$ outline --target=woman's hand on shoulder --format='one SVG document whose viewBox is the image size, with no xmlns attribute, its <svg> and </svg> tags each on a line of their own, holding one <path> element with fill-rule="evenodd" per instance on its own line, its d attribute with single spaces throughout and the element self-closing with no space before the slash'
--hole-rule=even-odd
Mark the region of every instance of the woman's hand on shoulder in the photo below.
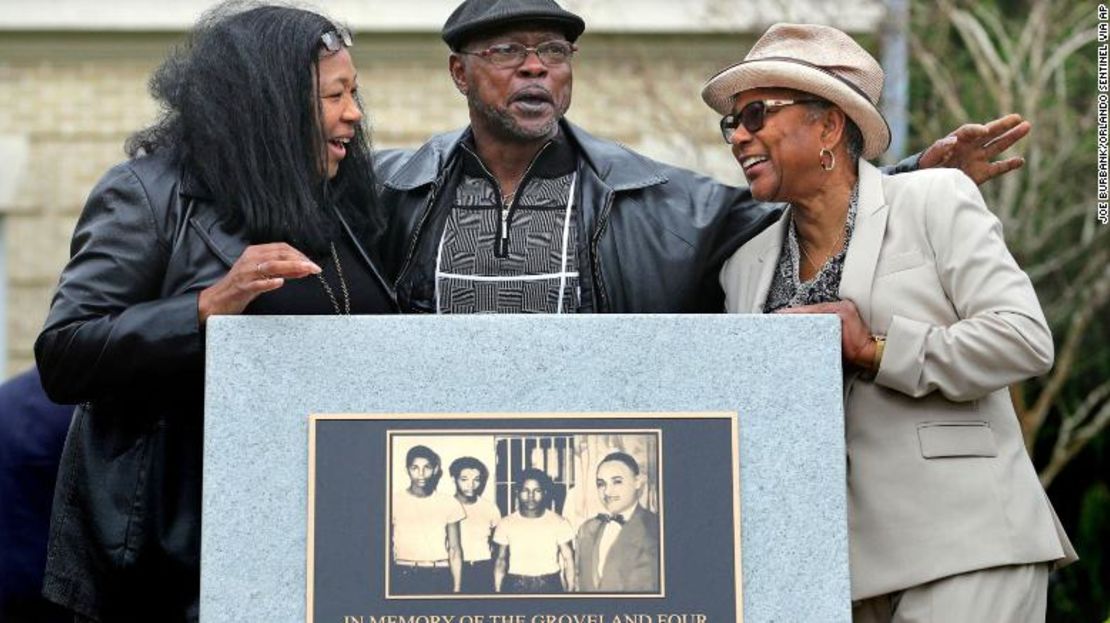
<svg viewBox="0 0 1110 623">
<path fill-rule="evenodd" d="M 248 246 L 226 275 L 219 281 L 200 292 L 198 304 L 199 320 L 202 327 L 211 315 L 238 315 L 256 298 L 262 293 L 278 289 L 284 285 L 286 279 L 295 279 L 319 273 L 323 270 L 301 252 L 286 243 L 269 243 Z"/>
</svg>

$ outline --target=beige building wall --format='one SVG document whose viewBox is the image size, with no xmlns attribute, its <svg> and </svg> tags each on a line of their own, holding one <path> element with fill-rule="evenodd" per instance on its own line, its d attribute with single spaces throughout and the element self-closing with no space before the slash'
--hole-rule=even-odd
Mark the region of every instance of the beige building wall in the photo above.
<svg viewBox="0 0 1110 623">
<path fill-rule="evenodd" d="M 6 230 L 6 373 L 11 374 L 33 364 L 32 344 L 42 325 L 60 270 L 67 259 L 69 238 L 89 190 L 109 166 L 125 158 L 121 145 L 130 133 L 153 120 L 158 110 L 145 91 L 149 74 L 181 34 L 5 32 L 0 39 L 0 211 Z M 751 41 L 738 36 L 704 35 L 601 35 L 584 37 L 576 60 L 574 99 L 568 118 L 590 130 L 670 162 L 740 180 L 725 145 L 718 138 L 715 115 L 699 101 L 698 90 L 704 79 L 719 67 L 738 59 Z M 447 75 L 447 49 L 435 34 L 370 34 L 357 35 L 354 53 L 376 147 L 416 146 L 432 134 L 466 124 L 465 100 L 454 89 Z"/>
<path fill-rule="evenodd" d="M 136 38 L 120 46 L 114 38 L 96 37 L 45 36 L 40 34 L 4 33 L 0 40 L 0 165 L 6 172 L 0 183 L 0 215 L 5 225 L 7 278 L 6 332 L 7 336 L 6 371 L 11 374 L 33 364 L 32 345 L 43 322 L 60 269 L 68 256 L 69 237 L 89 189 L 110 164 L 123 159 L 121 144 L 126 134 L 152 116 L 154 108 L 145 93 L 146 76 L 165 47 L 165 38 Z"/>
</svg>

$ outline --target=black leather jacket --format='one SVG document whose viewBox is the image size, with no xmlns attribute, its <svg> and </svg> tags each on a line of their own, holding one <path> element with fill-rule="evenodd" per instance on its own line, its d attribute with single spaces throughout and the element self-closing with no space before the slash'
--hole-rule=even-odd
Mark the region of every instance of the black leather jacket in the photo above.
<svg viewBox="0 0 1110 623">
<path fill-rule="evenodd" d="M 618 144 L 591 135 L 566 121 L 561 127 L 579 152 L 578 257 L 586 259 L 590 274 L 583 277 L 583 296 L 592 295 L 592 309 L 601 312 L 722 312 L 723 295 L 716 279 L 720 266 L 735 249 L 779 217 L 781 206 L 757 203 L 746 189 L 732 187 L 695 173 L 646 158 Z M 391 220 L 383 250 L 387 275 L 394 281 L 401 310 L 408 312 L 434 312 L 434 274 L 436 253 L 447 215 L 446 202 L 436 200 L 449 179 L 463 130 L 436 136 L 416 151 L 388 151 L 378 154 L 374 165 L 383 184 L 382 205 L 389 207 Z"/>
<path fill-rule="evenodd" d="M 560 127 L 579 152 L 578 245 L 577 253 L 584 274 L 581 280 L 583 295 L 592 297 L 590 308 L 599 313 L 723 313 L 723 294 L 717 277 L 722 264 L 738 247 L 778 219 L 784 205 L 757 202 L 748 189 L 729 186 L 702 175 L 650 159 L 616 143 L 596 137 L 564 120 Z M 445 185 L 450 184 L 459 144 L 467 131 L 460 130 L 435 136 L 416 151 L 390 150 L 376 154 L 375 169 L 383 183 L 381 204 L 390 210 L 387 237 L 380 246 L 388 278 L 393 282 L 402 312 L 430 313 L 435 311 L 434 295 L 436 254 L 447 216 L 447 202 L 437 200 Z M 890 174 L 917 169 L 919 153 L 884 171 Z"/>
<path fill-rule="evenodd" d="M 44 591 L 48 598 L 84 615 L 105 620 L 182 621 L 198 618 L 204 342 L 198 319 L 198 294 L 224 276 L 248 244 L 242 235 L 227 225 L 199 186 L 163 154 L 128 161 L 111 169 L 92 191 L 73 235 L 70 260 L 64 270 L 44 328 L 34 347 L 44 388 L 53 401 L 79 403 L 64 449 L 55 496 Z"/>
</svg>

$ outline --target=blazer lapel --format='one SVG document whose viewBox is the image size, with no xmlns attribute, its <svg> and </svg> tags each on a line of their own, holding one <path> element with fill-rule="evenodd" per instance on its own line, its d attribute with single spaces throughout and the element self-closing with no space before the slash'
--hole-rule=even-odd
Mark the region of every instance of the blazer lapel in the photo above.
<svg viewBox="0 0 1110 623">
<path fill-rule="evenodd" d="M 839 291 L 840 299 L 854 301 L 866 326 L 871 326 L 871 290 L 886 227 L 889 210 L 883 193 L 881 172 L 869 163 L 859 160 L 859 201 L 854 228 L 845 259 Z"/>
<path fill-rule="evenodd" d="M 605 524 L 599 521 L 595 530 L 593 531 L 591 544 L 583 553 L 586 558 L 584 568 L 592 586 L 591 590 L 600 590 L 601 578 L 598 573 L 597 569 L 601 537 Z"/>
<path fill-rule="evenodd" d="M 241 255 L 248 245 L 248 241 L 240 235 L 234 234 L 231 229 L 214 207 L 209 204 L 202 209 L 192 210 L 188 218 L 189 224 L 214 254 L 230 268 Z"/>
<path fill-rule="evenodd" d="M 745 271 L 744 294 L 740 309 L 741 313 L 762 313 L 783 248 L 783 244 L 790 221 L 791 208 L 787 207 L 780 219 L 757 237 L 753 242 L 758 244 L 755 250 L 755 261 L 751 262 Z"/>
<path fill-rule="evenodd" d="M 397 308 L 396 297 L 396 293 L 388 282 L 382 275 L 374 261 L 370 257 L 362 243 L 354 233 L 338 209 L 333 206 L 333 212 L 344 232 L 356 250 L 360 258 L 373 277 L 379 284 L 387 294 L 394 308 Z"/>
<path fill-rule="evenodd" d="M 250 243 L 241 235 L 236 234 L 219 212 L 209 206 L 204 209 L 192 210 L 194 204 L 190 201 L 187 219 L 194 231 L 201 237 L 212 252 L 230 269 Z M 396 309 L 396 296 L 393 289 L 381 274 L 377 266 L 367 252 L 364 246 L 339 212 L 333 208 L 334 212 L 343 232 L 352 243 L 360 259 L 373 277 L 387 294 L 392 305 Z"/>
</svg>

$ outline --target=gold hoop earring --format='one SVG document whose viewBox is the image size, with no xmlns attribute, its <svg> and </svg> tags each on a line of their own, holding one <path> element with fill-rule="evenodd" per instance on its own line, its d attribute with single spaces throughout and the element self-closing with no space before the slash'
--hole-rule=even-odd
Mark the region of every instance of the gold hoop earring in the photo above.
<svg viewBox="0 0 1110 623">
<path fill-rule="evenodd" d="M 827 172 L 834 170 L 836 162 L 834 153 L 827 148 L 822 148 L 819 155 L 820 164 L 823 170 Z M 826 165 L 826 155 L 828 159 L 828 163 Z"/>
</svg>

